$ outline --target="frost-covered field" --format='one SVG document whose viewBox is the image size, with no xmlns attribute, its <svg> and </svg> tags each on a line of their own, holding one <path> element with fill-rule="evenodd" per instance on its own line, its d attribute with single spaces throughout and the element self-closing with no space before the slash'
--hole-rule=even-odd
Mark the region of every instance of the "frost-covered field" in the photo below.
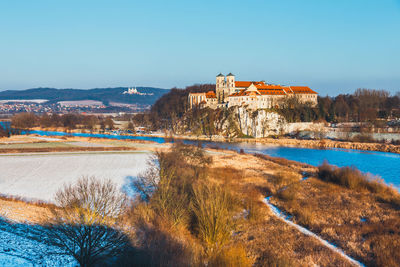
<svg viewBox="0 0 400 267">
<path fill-rule="evenodd" d="M 78 100 L 76 101 L 59 101 L 58 103 L 62 106 L 100 106 L 104 104 L 100 101 L 90 100 Z"/>
<path fill-rule="evenodd" d="M 133 152 L 109 152 L 81 153 L 65 153 L 4 155 L 0 155 L 0 194 L 19 196 L 29 199 L 37 199 L 47 201 L 52 201 L 55 193 L 63 184 L 73 182 L 83 176 L 94 176 L 99 179 L 110 178 L 125 191 L 131 178 L 136 176 L 146 169 L 146 162 L 150 155 L 149 153 Z"/>
<path fill-rule="evenodd" d="M 0 219 L 0 266 L 14 267 L 15 266 L 77 266 L 77 263 L 71 256 L 63 255 L 63 251 L 59 248 L 48 244 L 47 240 L 42 236 L 43 229 L 39 226 L 6 222 Z"/>
</svg>

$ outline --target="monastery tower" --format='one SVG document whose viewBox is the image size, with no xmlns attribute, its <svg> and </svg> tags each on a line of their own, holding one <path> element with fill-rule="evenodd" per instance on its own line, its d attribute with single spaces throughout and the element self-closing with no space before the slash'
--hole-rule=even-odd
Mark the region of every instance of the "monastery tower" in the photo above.
<svg viewBox="0 0 400 267">
<path fill-rule="evenodd" d="M 227 97 L 228 96 L 224 94 L 228 93 L 225 90 L 226 87 L 225 76 L 221 73 L 216 76 L 216 92 L 218 103 L 223 103 L 225 97 Z"/>
<path fill-rule="evenodd" d="M 228 96 L 235 92 L 235 76 L 231 73 L 229 73 L 226 77 L 222 74 L 220 73 L 216 78 L 216 93 L 218 101 L 219 104 L 224 103 L 226 103 Z"/>
<path fill-rule="evenodd" d="M 229 94 L 227 95 L 230 95 L 234 93 L 235 93 L 235 76 L 231 73 L 229 73 L 226 78 L 226 86 L 228 90 Z"/>
</svg>

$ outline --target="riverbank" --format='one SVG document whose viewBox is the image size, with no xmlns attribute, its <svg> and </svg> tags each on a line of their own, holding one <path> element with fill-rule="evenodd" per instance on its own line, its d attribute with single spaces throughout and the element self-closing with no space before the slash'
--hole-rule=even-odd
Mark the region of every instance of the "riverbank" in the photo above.
<svg viewBox="0 0 400 267">
<path fill-rule="evenodd" d="M 202 141 L 225 142 L 233 142 L 231 143 L 239 142 L 254 143 L 258 143 L 277 146 L 286 146 L 306 148 L 313 148 L 317 149 L 330 148 L 353 149 L 357 150 L 374 151 L 395 153 L 400 154 L 400 145 L 387 144 L 381 143 L 367 143 L 344 141 L 339 141 L 327 139 L 315 140 L 306 140 L 291 138 L 280 137 L 276 138 L 235 138 L 227 139 L 221 136 L 206 137 L 204 136 L 197 137 L 186 135 L 174 135 L 173 138 L 178 139 L 197 140 Z M 165 136 L 165 138 L 171 138 L 171 136 Z"/>
<path fill-rule="evenodd" d="M 21 153 L 40 153 L 63 152 L 106 152 L 119 151 L 123 152 L 147 150 L 153 151 L 155 142 L 143 140 L 113 140 L 101 138 L 85 137 L 62 136 L 60 137 L 43 137 L 35 135 L 18 135 L 7 138 L 0 138 L 0 154 Z M 168 144 L 160 144 L 160 147 L 164 146 L 168 147 Z"/>
<path fill-rule="evenodd" d="M 145 134 L 138 134 L 123 133 L 118 135 L 122 137 L 141 137 L 164 138 L 168 140 L 174 139 L 189 140 L 210 141 L 215 142 L 237 142 L 258 143 L 277 146 L 285 146 L 320 149 L 329 148 L 336 148 L 385 152 L 400 154 L 400 145 L 396 145 L 387 143 L 377 143 L 375 142 L 371 143 L 365 142 L 343 141 L 334 140 L 330 139 L 310 140 L 283 137 L 271 138 L 266 137 L 264 138 L 236 138 L 238 137 L 228 138 L 219 135 L 207 136 L 177 135 L 167 135 L 163 133 Z M 106 133 L 97 131 L 79 130 L 81 129 L 68 130 L 63 127 L 51 128 L 44 128 L 36 127 L 31 130 L 40 131 L 63 132 L 67 134 L 106 134 L 115 135 L 116 133 L 111 131 Z"/>
</svg>

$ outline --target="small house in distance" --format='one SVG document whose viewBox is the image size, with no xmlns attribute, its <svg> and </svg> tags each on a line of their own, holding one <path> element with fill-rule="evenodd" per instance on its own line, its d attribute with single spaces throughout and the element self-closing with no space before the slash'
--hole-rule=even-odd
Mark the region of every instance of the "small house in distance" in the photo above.
<svg viewBox="0 0 400 267">
<path fill-rule="evenodd" d="M 288 98 L 294 97 L 301 103 L 307 103 L 312 106 L 317 106 L 317 93 L 308 87 L 306 86 L 286 86 L 271 84 L 269 84 L 263 81 L 235 81 L 235 76 L 230 73 L 225 77 L 224 75 L 220 74 L 216 76 L 216 94 L 212 91 L 205 93 L 189 93 L 189 104 L 190 108 L 197 107 L 203 108 L 208 107 L 213 109 L 236 106 L 245 106 L 254 110 L 272 108 L 279 108 L 284 101 Z"/>
</svg>

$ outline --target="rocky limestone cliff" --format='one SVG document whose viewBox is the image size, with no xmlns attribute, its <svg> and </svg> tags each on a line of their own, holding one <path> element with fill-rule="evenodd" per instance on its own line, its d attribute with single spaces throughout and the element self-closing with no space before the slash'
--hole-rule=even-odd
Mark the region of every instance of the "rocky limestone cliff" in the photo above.
<svg viewBox="0 0 400 267">
<path fill-rule="evenodd" d="M 269 111 L 263 110 L 251 111 L 241 107 L 235 110 L 238 126 L 242 133 L 249 136 L 256 137 L 263 137 L 271 135 L 278 135 L 284 133 L 285 125 L 287 124 L 285 119 L 277 113 Z"/>
<path fill-rule="evenodd" d="M 274 111 L 268 110 L 249 110 L 244 107 L 235 107 L 227 109 L 215 110 L 206 109 L 195 112 L 188 112 L 177 124 L 175 133 L 184 134 L 190 133 L 199 136 L 203 135 L 210 136 L 217 135 L 227 137 L 240 137 L 244 135 L 259 138 L 274 135 L 278 135 L 294 133 L 301 131 L 321 132 L 324 131 L 324 124 L 320 123 L 288 123 L 283 116 Z"/>
<path fill-rule="evenodd" d="M 259 138 L 260 137 L 266 137 L 272 135 L 290 134 L 300 131 L 325 132 L 325 125 L 322 123 L 309 123 L 305 122 L 299 123 L 288 123 L 282 116 L 277 113 L 272 111 L 266 110 L 249 111 L 241 107 L 236 109 L 237 119 L 238 126 L 242 133 L 246 135 Z"/>
</svg>

